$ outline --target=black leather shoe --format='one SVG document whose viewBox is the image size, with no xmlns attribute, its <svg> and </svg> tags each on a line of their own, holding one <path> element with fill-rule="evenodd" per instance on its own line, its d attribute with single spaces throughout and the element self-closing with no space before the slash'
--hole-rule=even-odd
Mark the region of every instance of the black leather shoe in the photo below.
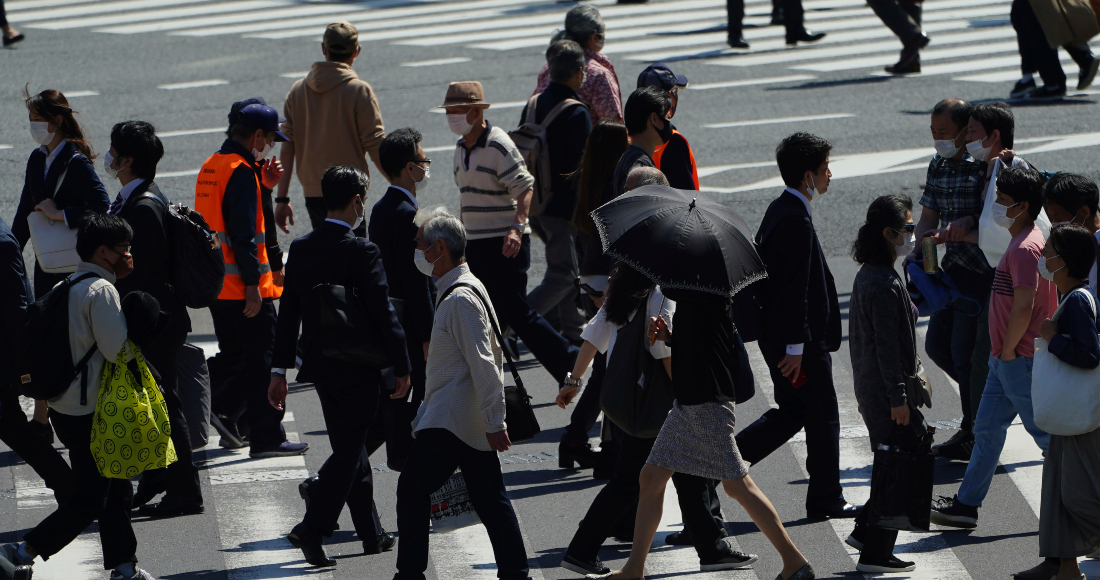
<svg viewBox="0 0 1100 580">
<path fill-rule="evenodd" d="M 735 37 L 731 35 L 728 39 L 728 44 L 731 48 L 746 49 L 751 48 L 749 43 L 743 36 L 739 35 Z"/>
<path fill-rule="evenodd" d="M 138 515 L 154 518 L 160 518 L 175 517 L 189 515 L 196 515 L 204 513 L 205 509 L 201 501 L 197 502 L 180 499 L 176 496 L 166 496 L 159 502 L 141 506 L 138 510 Z"/>
<path fill-rule="evenodd" d="M 612 570 L 604 565 L 599 559 L 592 561 L 585 561 L 566 553 L 563 557 L 560 566 L 573 572 L 584 575 L 603 576 L 611 575 Z"/>
<path fill-rule="evenodd" d="M 311 500 L 314 487 L 319 479 L 318 475 L 307 479 L 300 483 L 298 487 L 300 497 L 303 499 L 306 506 L 306 510 L 308 511 Z M 339 522 L 335 526 L 336 531 L 340 529 Z"/>
<path fill-rule="evenodd" d="M 559 468 L 564 469 L 589 469 L 595 467 L 599 459 L 600 453 L 592 450 L 590 444 L 586 443 L 582 445 L 574 445 L 561 441 L 559 445 L 558 453 L 559 457 Z"/>
<path fill-rule="evenodd" d="M 786 35 L 786 45 L 795 45 L 799 42 L 806 42 L 810 43 L 819 41 L 825 37 L 827 33 L 815 33 L 807 29 L 803 29 L 800 33 L 793 35 Z"/>
<path fill-rule="evenodd" d="M 364 554 L 371 555 L 379 554 L 386 551 L 390 551 L 395 545 L 397 541 L 395 534 L 388 532 L 382 532 L 378 537 L 376 541 L 373 542 L 363 541 Z"/>
<path fill-rule="evenodd" d="M 832 507 L 820 508 L 807 508 L 807 517 L 811 519 L 847 519 L 856 518 L 862 506 L 855 506 L 848 503 L 842 504 L 838 504 Z"/>
<path fill-rule="evenodd" d="M 885 71 L 890 74 L 915 74 L 921 72 L 921 65 L 919 57 L 919 53 L 915 57 L 906 62 L 899 61 L 898 63 L 885 67 Z"/>
<path fill-rule="evenodd" d="M 665 537 L 665 545 L 693 545 L 692 539 L 689 531 L 685 527 L 684 529 L 673 533 Z"/>
<path fill-rule="evenodd" d="M 11 37 L 3 37 L 3 46 L 6 47 L 13 45 L 24 40 L 25 40 L 25 35 L 21 33 Z M 31 574 L 28 571 L 26 578 L 29 579 Z"/>
<path fill-rule="evenodd" d="M 139 485 L 133 496 L 131 509 L 138 509 L 146 505 L 164 490 L 157 491 L 153 490 L 152 486 L 144 485 Z"/>
<path fill-rule="evenodd" d="M 320 534 L 311 530 L 303 523 L 299 523 L 293 529 L 287 537 L 290 543 L 296 548 L 302 550 L 305 560 L 310 564 L 317 567 L 330 566 L 334 566 L 337 562 L 326 555 L 323 548 L 322 539 Z"/>
</svg>

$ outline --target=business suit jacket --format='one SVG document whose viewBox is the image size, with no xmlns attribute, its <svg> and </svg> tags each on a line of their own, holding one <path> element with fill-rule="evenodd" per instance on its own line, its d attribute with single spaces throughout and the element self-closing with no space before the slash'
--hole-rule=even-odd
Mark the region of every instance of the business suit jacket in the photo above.
<svg viewBox="0 0 1100 580">
<path fill-rule="evenodd" d="M 368 226 L 368 237 L 378 248 L 388 284 L 390 298 L 404 300 L 403 318 L 401 322 L 410 349 L 420 349 L 422 343 L 430 340 L 434 317 L 433 285 L 430 277 L 423 274 L 416 268 L 413 258 L 416 247 L 415 237 L 419 228 L 412 222 L 417 209 L 409 198 L 402 190 L 390 187 L 372 209 Z"/>
<path fill-rule="evenodd" d="M 363 375 L 363 367 L 325 358 L 310 337 L 317 334 L 320 314 L 318 301 L 312 299 L 312 288 L 319 284 L 343 285 L 354 289 L 389 351 L 396 377 L 410 374 L 405 334 L 389 300 L 387 279 L 377 245 L 362 238 L 356 238 L 348 227 L 325 221 L 321 226 L 292 243 L 278 318 L 272 365 L 277 368 L 294 367 L 300 325 L 305 346 L 299 379 L 318 382 L 335 381 L 346 382 L 349 376 Z"/>
<path fill-rule="evenodd" d="M 839 350 L 842 336 L 839 305 L 834 282 L 811 219 L 802 200 L 785 190 L 769 207 L 763 219 L 756 238 L 760 253 L 768 272 L 763 291 L 758 294 L 761 299 L 764 319 L 770 321 L 763 330 L 762 343 L 774 349 L 794 344 L 823 348 L 829 353 Z"/>
<path fill-rule="evenodd" d="M 17 372 L 18 338 L 20 334 L 27 307 L 34 299 L 22 256 L 20 245 L 12 231 L 4 221 L 0 218 L 0 373 L 0 389 L 16 384 Z"/>
</svg>

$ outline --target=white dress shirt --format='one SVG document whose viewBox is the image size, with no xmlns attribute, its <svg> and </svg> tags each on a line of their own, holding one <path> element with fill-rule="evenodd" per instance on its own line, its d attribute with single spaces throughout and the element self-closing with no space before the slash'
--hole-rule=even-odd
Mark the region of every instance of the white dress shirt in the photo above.
<svg viewBox="0 0 1100 580">
<path fill-rule="evenodd" d="M 128 183 L 120 190 L 119 195 L 122 200 L 122 206 L 124 206 L 131 195 L 136 188 L 145 182 L 145 179 L 137 178 Z M 118 211 L 122 210 L 120 205 L 120 207 Z"/>
<path fill-rule="evenodd" d="M 58 145 L 51 153 L 46 145 L 41 145 L 39 149 L 45 153 L 46 153 L 46 158 L 44 168 L 43 179 L 47 175 L 50 167 L 60 152 L 67 144 L 67 139 L 62 139 Z"/>
<path fill-rule="evenodd" d="M 784 191 L 800 200 L 804 205 L 808 215 L 812 217 L 812 208 L 809 199 L 798 191 L 788 187 Z M 804 344 L 790 344 L 786 346 L 785 354 L 798 356 L 803 354 Z"/>
</svg>

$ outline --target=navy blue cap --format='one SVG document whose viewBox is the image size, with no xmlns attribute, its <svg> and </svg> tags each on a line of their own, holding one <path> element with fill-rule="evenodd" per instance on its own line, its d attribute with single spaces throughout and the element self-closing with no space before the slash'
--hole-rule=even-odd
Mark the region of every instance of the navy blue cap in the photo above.
<svg viewBox="0 0 1100 580">
<path fill-rule="evenodd" d="M 654 63 L 646 68 L 638 77 L 637 88 L 641 88 L 651 86 L 661 88 L 666 91 L 671 91 L 677 87 L 685 87 L 689 84 L 686 77 L 682 75 L 677 75 L 664 63 Z"/>
<path fill-rule="evenodd" d="M 251 127 L 273 132 L 276 133 L 275 142 L 285 142 L 290 140 L 280 131 L 280 123 L 285 122 L 285 119 L 280 118 L 276 110 L 264 104 L 255 103 L 257 104 L 250 104 L 240 109 L 237 121 Z"/>
</svg>

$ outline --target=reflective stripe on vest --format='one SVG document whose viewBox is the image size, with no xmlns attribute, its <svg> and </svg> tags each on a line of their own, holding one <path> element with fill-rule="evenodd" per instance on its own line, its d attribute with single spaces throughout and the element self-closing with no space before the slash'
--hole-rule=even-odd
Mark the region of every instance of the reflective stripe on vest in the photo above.
<svg viewBox="0 0 1100 580">
<path fill-rule="evenodd" d="M 228 238 L 223 213 L 223 203 L 226 187 L 234 171 L 242 164 L 249 165 L 241 155 L 216 153 L 207 159 L 200 171 L 196 186 L 195 210 L 203 215 L 211 229 L 217 233 L 220 240 L 224 258 L 226 275 L 222 290 L 218 298 L 224 300 L 245 300 L 245 285 L 241 277 L 234 250 Z M 271 298 L 276 295 L 265 242 L 264 218 L 261 195 L 261 183 L 256 174 L 256 226 L 253 241 L 256 246 L 256 254 L 259 265 L 259 289 L 262 298 Z"/>
<path fill-rule="evenodd" d="M 699 190 L 699 180 L 696 161 L 692 150 L 686 139 L 674 127 L 673 132 L 673 138 L 679 137 L 684 143 L 687 148 L 692 172 L 692 178 L 695 186 L 695 190 Z M 661 170 L 661 159 L 663 152 L 667 146 L 667 143 L 656 147 L 653 159 L 655 165 L 657 169 Z"/>
</svg>

